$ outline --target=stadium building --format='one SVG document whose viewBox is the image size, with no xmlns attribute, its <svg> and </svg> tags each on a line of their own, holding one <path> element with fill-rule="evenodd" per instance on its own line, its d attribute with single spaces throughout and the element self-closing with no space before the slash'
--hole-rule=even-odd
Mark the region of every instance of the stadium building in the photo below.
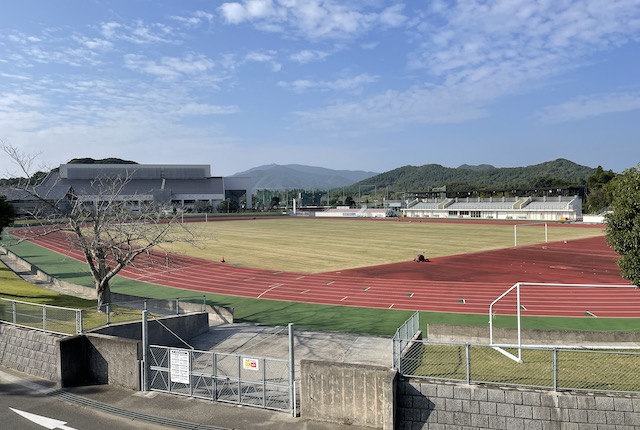
<svg viewBox="0 0 640 430">
<path fill-rule="evenodd" d="M 408 203 L 406 208 L 402 208 L 401 211 L 404 217 L 421 218 L 435 218 L 521 220 L 560 221 L 582 221 L 583 217 L 582 208 L 582 198 L 578 195 L 572 196 L 535 197 L 531 196 L 519 197 L 481 198 L 452 198 L 416 199 Z"/>
<path fill-rule="evenodd" d="M 73 198 L 89 202 L 95 202 L 105 198 L 104 193 L 97 184 L 101 179 L 118 178 L 123 179 L 123 187 L 118 193 L 117 198 L 127 203 L 132 211 L 140 210 L 144 207 L 152 204 L 162 207 L 188 211 L 198 211 L 207 207 L 215 210 L 218 203 L 228 199 L 233 200 L 248 209 L 252 208 L 251 191 L 251 179 L 247 177 L 211 177 L 210 165 L 152 165 L 130 164 L 61 164 L 59 169 L 51 171 L 38 187 L 38 194 L 64 209 L 65 204 L 70 206 Z M 11 193 L 4 193 L 20 214 L 26 214 L 34 212 L 40 202 L 22 193 L 15 191 Z"/>
<path fill-rule="evenodd" d="M 578 195 L 572 196 L 561 195 L 540 197 L 535 196 L 515 197 L 476 198 L 472 197 L 444 197 L 416 198 L 412 200 L 384 200 L 384 208 L 368 208 L 365 204 L 360 208 L 338 207 L 313 212 L 314 217 L 352 217 L 373 218 L 400 217 L 414 218 L 511 220 L 554 221 L 583 221 L 584 217 L 582 211 L 582 197 Z"/>
</svg>

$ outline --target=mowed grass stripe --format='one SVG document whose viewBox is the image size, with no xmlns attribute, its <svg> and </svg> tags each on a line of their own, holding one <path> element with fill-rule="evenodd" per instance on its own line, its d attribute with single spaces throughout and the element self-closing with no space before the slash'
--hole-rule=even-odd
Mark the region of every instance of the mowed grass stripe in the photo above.
<svg viewBox="0 0 640 430">
<path fill-rule="evenodd" d="M 316 273 L 399 262 L 413 259 L 419 253 L 431 258 L 512 247 L 514 243 L 513 226 L 508 224 L 447 223 L 423 222 L 283 218 L 230 221 L 193 224 L 190 228 L 195 230 L 200 240 L 196 248 L 179 242 L 162 247 L 168 251 L 213 260 L 224 258 L 229 263 L 277 271 Z M 571 228 L 550 225 L 548 229 L 549 241 L 569 240 L 603 235 L 603 230 L 595 228 Z M 544 243 L 544 225 L 534 227 L 520 228 L 518 232 L 518 246 Z"/>
</svg>

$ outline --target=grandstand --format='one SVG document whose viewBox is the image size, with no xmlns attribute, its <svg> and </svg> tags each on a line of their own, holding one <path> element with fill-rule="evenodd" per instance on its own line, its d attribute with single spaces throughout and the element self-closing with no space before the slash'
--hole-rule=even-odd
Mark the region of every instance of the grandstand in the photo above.
<svg viewBox="0 0 640 430">
<path fill-rule="evenodd" d="M 580 196 L 533 197 L 532 196 L 518 197 L 483 198 L 469 198 L 416 199 L 408 203 L 406 208 L 401 208 L 402 216 L 413 218 L 457 218 L 519 220 L 559 221 L 582 221 L 582 201 Z"/>
<path fill-rule="evenodd" d="M 70 206 L 73 198 L 89 202 L 100 201 L 104 192 L 96 184 L 96 180 L 120 177 L 125 183 L 118 195 L 119 200 L 126 201 L 131 210 L 135 211 L 151 204 L 167 208 L 173 208 L 189 211 L 208 206 L 215 209 L 219 202 L 230 199 L 240 203 L 242 197 L 246 195 L 246 209 L 252 208 L 250 188 L 251 181 L 249 177 L 211 177 L 209 165 L 152 165 L 130 164 L 62 164 L 58 169 L 52 170 L 37 188 L 38 194 L 60 207 Z M 19 215 L 33 213 L 43 204 L 26 193 L 0 189 L 0 195 L 5 195 L 17 210 Z"/>
</svg>

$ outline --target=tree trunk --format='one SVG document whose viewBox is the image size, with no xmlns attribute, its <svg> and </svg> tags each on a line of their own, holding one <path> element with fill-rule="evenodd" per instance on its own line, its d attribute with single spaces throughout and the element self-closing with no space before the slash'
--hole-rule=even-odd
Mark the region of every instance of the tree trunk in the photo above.
<svg viewBox="0 0 640 430">
<path fill-rule="evenodd" d="M 99 284 L 96 286 L 97 300 L 98 311 L 105 311 L 103 306 L 111 302 L 110 290 L 110 286 L 108 282 L 105 282 L 101 285 Z"/>
</svg>

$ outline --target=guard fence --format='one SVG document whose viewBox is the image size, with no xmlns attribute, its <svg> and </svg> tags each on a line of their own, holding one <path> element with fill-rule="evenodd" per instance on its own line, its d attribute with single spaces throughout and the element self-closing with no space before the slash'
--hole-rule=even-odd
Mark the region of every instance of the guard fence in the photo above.
<svg viewBox="0 0 640 430">
<path fill-rule="evenodd" d="M 522 346 L 521 363 L 512 360 L 489 345 L 464 344 L 433 342 L 416 338 L 417 331 L 404 331 L 402 336 L 398 333 L 393 337 L 394 366 L 403 376 L 461 382 L 468 384 L 488 384 L 504 386 L 523 387 L 557 391 L 640 392 L 640 351 L 636 349 L 623 349 L 569 348 L 553 346 Z M 502 347 L 515 355 L 517 351 L 515 347 Z M 415 319 L 415 314 L 411 326 L 417 327 Z"/>
<path fill-rule="evenodd" d="M 102 327 L 117 323 L 140 321 L 142 310 L 147 310 L 154 315 L 178 315 L 198 311 L 205 311 L 207 299 L 203 296 L 194 296 L 171 299 L 145 299 L 115 302 L 83 309 L 62 307 L 0 298 L 0 321 L 18 326 L 40 330 L 46 332 L 66 335 L 81 334 Z"/>
</svg>

